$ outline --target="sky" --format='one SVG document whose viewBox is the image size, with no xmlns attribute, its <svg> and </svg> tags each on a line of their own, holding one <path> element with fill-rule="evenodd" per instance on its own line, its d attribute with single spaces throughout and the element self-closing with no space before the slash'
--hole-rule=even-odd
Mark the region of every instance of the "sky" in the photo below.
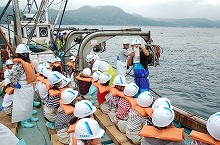
<svg viewBox="0 0 220 145">
<path fill-rule="evenodd" d="M 116 6 L 129 13 L 136 13 L 148 18 L 173 18 L 177 19 L 188 18 L 206 18 L 212 20 L 220 20 L 220 0 L 68 0 L 67 10 L 74 10 L 86 5 L 95 6 L 100 6 L 111 5 Z M 61 0 L 54 0 L 54 1 L 50 8 L 59 9 L 60 4 Z M 24 9 L 26 2 L 26 0 L 20 0 L 19 5 L 21 9 Z M 5 6 L 8 0 L 0 0 L 0 6 Z M 38 4 L 39 5 L 41 1 L 42 0 L 36 0 Z M 53 0 L 48 0 L 51 1 Z"/>
</svg>

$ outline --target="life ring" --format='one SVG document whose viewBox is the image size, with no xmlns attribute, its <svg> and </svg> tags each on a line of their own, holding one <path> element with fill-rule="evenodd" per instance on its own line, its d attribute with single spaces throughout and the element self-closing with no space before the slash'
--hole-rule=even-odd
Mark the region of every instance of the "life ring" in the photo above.
<svg viewBox="0 0 220 145">
<path fill-rule="evenodd" d="M 161 50 L 161 49 L 159 45 L 157 45 L 156 48 L 156 54 L 157 58 L 160 58 Z"/>
</svg>

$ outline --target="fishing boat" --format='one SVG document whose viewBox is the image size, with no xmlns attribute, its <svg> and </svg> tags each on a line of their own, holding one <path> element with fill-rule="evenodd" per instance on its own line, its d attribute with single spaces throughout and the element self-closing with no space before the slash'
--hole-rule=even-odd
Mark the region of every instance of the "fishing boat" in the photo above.
<svg viewBox="0 0 220 145">
<path fill-rule="evenodd" d="M 107 46 L 105 46 L 105 42 L 115 37 L 132 36 L 137 36 L 143 39 L 146 45 L 151 45 L 152 50 L 153 61 L 150 65 L 155 68 L 159 63 L 159 59 L 158 52 L 156 48 L 157 45 L 151 44 L 152 40 L 150 31 L 143 31 L 139 28 L 129 29 L 105 30 L 91 29 L 80 29 L 66 28 L 69 32 L 65 43 L 64 50 L 62 58 L 64 64 L 69 60 L 70 55 L 75 55 L 76 59 L 75 70 L 75 74 L 77 74 L 87 66 L 87 62 L 85 60 L 86 55 L 93 51 L 99 53 L 104 53 L 109 51 Z M 51 41 L 51 27 L 48 21 L 43 22 L 34 26 L 35 24 L 33 20 L 34 15 L 30 14 L 26 14 L 26 21 L 22 21 L 21 25 L 24 26 L 22 30 L 23 42 L 28 43 L 30 33 L 32 32 L 34 37 L 30 39 L 35 43 L 33 43 L 34 47 L 32 50 L 37 49 L 32 55 L 32 59 L 37 61 L 37 63 L 43 63 L 47 58 L 52 57 L 56 57 L 55 53 L 48 49 L 44 51 L 44 48 L 48 48 L 48 45 L 43 46 Z M 11 118 L 5 114 L 1 110 L 0 117 L 0 122 L 4 124 L 10 128 L 14 134 L 20 134 L 17 136 L 22 137 L 25 133 L 26 139 L 30 139 L 34 136 L 38 136 L 36 140 L 31 142 L 31 144 L 52 144 L 56 145 L 61 144 L 58 140 L 55 131 L 46 128 L 44 124 L 44 120 L 41 108 L 36 110 L 39 112 L 37 117 L 42 121 L 37 123 L 36 124 L 34 130 L 28 131 L 19 127 L 17 123 L 11 125 Z M 191 113 L 177 106 L 173 105 L 174 106 L 173 110 L 175 111 L 175 121 L 174 123 L 176 127 L 183 127 L 185 130 L 186 136 L 192 131 L 190 130 L 195 130 L 200 132 L 207 133 L 206 126 L 206 119 Z M 133 143 L 127 138 L 125 134 L 121 133 L 117 128 L 110 120 L 107 115 L 103 114 L 98 108 L 95 114 L 95 118 L 106 132 L 108 137 L 102 140 L 104 144 L 109 144 L 126 145 Z M 13 50 L 10 45 L 6 39 L 7 39 L 1 30 L 1 39 L 8 47 L 13 55 Z M 155 95 L 155 99 L 160 96 L 153 90 L 150 92 Z M 42 45 L 42 49 L 37 48 L 36 44 Z M 190 143 L 190 139 L 186 138 L 187 145 Z M 36 27 L 35 31 L 31 32 L 33 27 Z M 132 77 L 132 74 L 128 74 L 126 75 Z M 37 135 L 33 133 L 33 132 L 40 133 Z M 15 23 L 11 23 L 12 27 Z"/>
</svg>

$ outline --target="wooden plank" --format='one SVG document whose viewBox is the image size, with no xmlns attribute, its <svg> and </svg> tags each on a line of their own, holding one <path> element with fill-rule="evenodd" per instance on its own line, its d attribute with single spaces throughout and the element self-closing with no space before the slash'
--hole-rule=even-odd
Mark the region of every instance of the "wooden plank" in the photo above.
<svg viewBox="0 0 220 145">
<path fill-rule="evenodd" d="M 94 113 L 94 115 L 103 114 L 100 109 L 97 109 Z"/>
<path fill-rule="evenodd" d="M 12 133 L 16 135 L 17 131 L 17 128 L 13 128 L 11 129 Z"/>
<path fill-rule="evenodd" d="M 120 132 L 116 127 L 115 125 L 111 125 L 113 126 L 106 127 L 106 132 L 108 135 L 116 145 L 120 145 L 122 143 L 128 142 L 129 141 L 125 134 Z"/>
<path fill-rule="evenodd" d="M 0 113 L 0 122 L 9 128 L 10 130 L 13 129 L 13 133 L 17 133 L 16 132 L 18 125 L 17 121 L 16 123 L 11 123 L 12 121 L 12 116 L 10 116 L 6 114 L 5 113 L 3 109 Z"/>
<path fill-rule="evenodd" d="M 52 145 L 65 145 L 63 143 L 59 142 L 58 138 L 56 134 L 52 134 L 51 137 L 51 141 Z"/>
<path fill-rule="evenodd" d="M 103 114 L 100 114 L 94 115 L 96 121 L 98 121 L 100 126 L 104 129 L 107 129 L 105 128 L 113 125 L 114 125 L 113 122 L 111 122 L 108 116 L 108 115 L 101 113 Z"/>
</svg>

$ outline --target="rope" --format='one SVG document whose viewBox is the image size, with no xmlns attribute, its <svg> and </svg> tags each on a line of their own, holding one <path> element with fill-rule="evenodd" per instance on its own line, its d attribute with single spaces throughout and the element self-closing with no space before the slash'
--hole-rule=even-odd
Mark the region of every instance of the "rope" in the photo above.
<svg viewBox="0 0 220 145">
<path fill-rule="evenodd" d="M 61 23 L 62 25 L 62 22 L 65 11 L 68 1 L 69 0 L 66 0 L 66 1 L 62 14 L 61 18 L 57 32 L 57 34 L 59 34 Z"/>
</svg>

